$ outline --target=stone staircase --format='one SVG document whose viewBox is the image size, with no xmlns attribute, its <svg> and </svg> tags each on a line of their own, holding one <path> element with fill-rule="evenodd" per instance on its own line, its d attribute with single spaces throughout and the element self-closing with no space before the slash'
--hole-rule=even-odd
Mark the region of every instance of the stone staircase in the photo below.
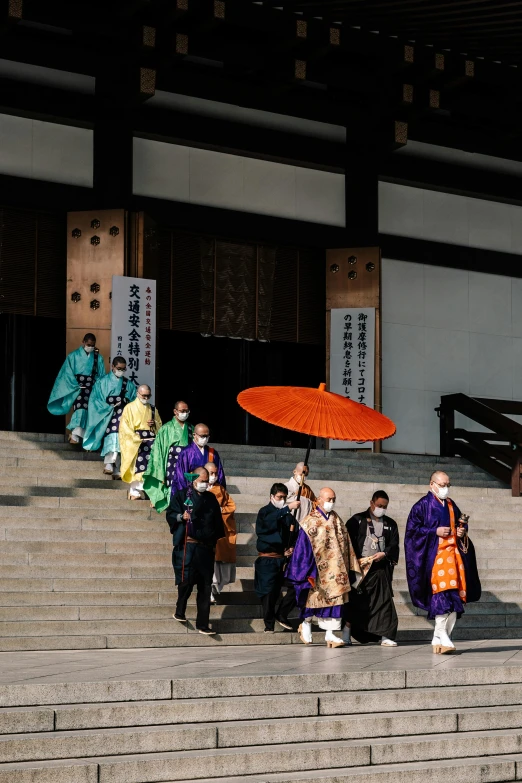
<svg viewBox="0 0 522 783">
<path fill-rule="evenodd" d="M 0 433 L 2 449 L 0 487 L 0 651 L 58 649 L 118 648 L 300 643 L 295 633 L 260 634 L 263 628 L 259 603 L 253 591 L 254 526 L 257 510 L 268 501 L 269 487 L 274 480 L 287 480 L 301 455 L 300 451 L 218 445 L 229 479 L 229 489 L 237 502 L 238 544 L 237 582 L 222 594 L 219 605 L 212 608 L 212 621 L 218 633 L 214 638 L 197 634 L 191 621 L 186 628 L 171 619 L 176 594 L 170 561 L 171 541 L 166 522 L 143 502 L 128 503 L 123 485 L 102 476 L 100 458 L 75 450 L 59 436 L 22 433 Z M 470 606 L 456 630 L 459 639 L 518 638 L 522 628 L 522 565 L 522 501 L 462 460 L 384 455 L 365 455 L 313 452 L 311 462 L 311 483 L 316 490 L 328 482 L 337 491 L 339 512 L 344 519 L 366 508 L 373 489 L 385 488 L 391 496 L 390 514 L 398 521 L 402 533 L 409 508 L 425 491 L 427 479 L 434 466 L 445 465 L 455 486 L 452 495 L 463 511 L 471 514 L 471 529 L 479 560 L 484 591 L 482 602 Z M 403 559 L 396 570 L 394 584 L 402 640 L 428 640 L 431 636 L 431 625 L 409 604 Z M 189 620 L 195 617 L 194 596 L 188 612 Z"/>
<path fill-rule="evenodd" d="M 189 677 L 185 679 L 104 680 L 93 682 L 62 682 L 0 686 L 0 783 L 182 783 L 186 781 L 237 783 L 305 783 L 432 783 L 449 778 L 455 783 L 489 783 L 522 779 L 522 666 L 468 668 L 370 670 L 276 676 Z M 333 655 L 351 656 L 350 652 L 331 651 Z"/>
</svg>

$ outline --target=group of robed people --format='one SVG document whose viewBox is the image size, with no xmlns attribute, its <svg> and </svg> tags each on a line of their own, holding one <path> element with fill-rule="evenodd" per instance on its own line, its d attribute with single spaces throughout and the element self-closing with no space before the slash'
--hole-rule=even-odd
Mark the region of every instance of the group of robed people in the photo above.
<svg viewBox="0 0 522 783">
<path fill-rule="evenodd" d="M 185 624 L 187 603 L 193 588 L 197 586 L 197 630 L 205 634 L 214 634 L 209 625 L 210 605 L 225 586 L 236 581 L 236 546 L 235 503 L 226 490 L 226 478 L 218 452 L 209 445 L 209 428 L 204 424 L 192 425 L 188 420 L 190 412 L 186 401 L 176 401 L 172 420 L 163 425 L 147 385 L 138 386 L 126 376 L 126 360 L 116 356 L 107 374 L 93 334 L 87 333 L 80 347 L 67 356 L 51 392 L 47 410 L 56 415 L 73 414 L 68 425 L 70 442 L 101 453 L 105 473 L 128 483 L 130 500 L 148 499 L 159 513 L 166 511 L 173 540 L 172 561 L 179 593 L 174 619 Z M 331 647 L 351 645 L 352 637 L 361 643 L 376 642 L 388 647 L 396 647 L 397 621 L 392 588 L 393 570 L 399 559 L 399 537 L 397 523 L 386 514 L 390 497 L 383 491 L 374 492 L 368 509 L 351 517 L 345 525 L 335 510 L 335 491 L 325 486 L 316 497 L 306 482 L 308 467 L 299 462 L 289 482 L 272 485 L 269 504 L 259 511 L 256 523 L 258 557 L 255 562 L 255 590 L 261 601 L 266 634 L 274 631 L 276 620 L 284 629 L 292 629 L 288 614 L 297 607 L 300 616 L 299 635 L 304 644 L 312 643 L 312 621 L 325 631 L 325 643 Z M 456 620 L 465 612 L 465 603 L 479 600 L 481 591 L 473 545 L 468 535 L 467 519 L 448 496 L 450 483 L 446 473 L 437 470 L 430 479 L 429 492 L 410 509 L 405 536 L 406 569 L 411 602 L 435 621 L 433 652 L 444 654 L 455 650 L 451 637 Z M 333 632 L 342 630 L 342 639 Z"/>
<path fill-rule="evenodd" d="M 151 388 L 146 385 L 137 385 L 125 375 L 127 366 L 124 357 L 114 357 L 109 373 L 105 373 L 103 358 L 96 348 L 96 336 L 87 333 L 80 347 L 68 355 L 58 375 L 49 399 L 48 410 L 57 416 L 73 412 L 68 426 L 70 443 L 83 446 L 86 451 L 100 451 L 105 473 L 129 483 L 129 500 L 148 500 L 158 513 L 167 512 L 167 518 L 173 537 L 173 565 L 180 596 L 174 617 L 184 623 L 186 603 L 194 586 L 198 586 L 198 612 L 196 627 L 203 633 L 212 633 L 209 627 L 209 607 L 226 585 L 236 580 L 236 544 L 235 503 L 226 490 L 226 481 L 222 463 L 217 451 L 209 445 L 209 427 L 204 424 L 193 425 L 188 420 L 190 412 L 187 402 L 176 401 L 172 420 L 163 425 L 157 410 L 151 401 Z M 185 507 L 178 521 L 180 502 Z"/>
<path fill-rule="evenodd" d="M 276 483 L 271 487 L 269 504 L 260 509 L 256 523 L 258 557 L 255 562 L 255 590 L 261 601 L 266 633 L 272 633 L 276 622 L 284 628 L 292 629 L 287 615 L 297 606 L 300 618 L 299 635 L 303 644 L 312 644 L 312 622 L 324 630 L 327 647 L 350 646 L 353 638 L 363 644 L 375 641 L 385 647 L 395 647 L 398 621 L 393 599 L 393 571 L 399 560 L 399 535 L 397 523 L 386 513 L 389 502 L 388 494 L 381 490 L 373 494 L 368 509 L 352 516 L 345 524 L 334 509 L 336 502 L 335 490 L 324 486 L 316 497 L 306 482 L 308 467 L 299 463 L 289 483 Z M 406 571 L 411 599 L 414 606 L 424 610 L 435 624 L 432 646 L 434 654 L 455 653 L 455 647 L 451 637 L 456 621 L 465 612 L 465 603 L 480 600 L 481 590 L 473 545 L 468 534 L 468 519 L 448 496 L 450 481 L 446 473 L 437 471 L 431 475 L 428 493 L 413 506 L 408 517 L 405 538 Z M 342 631 L 342 637 L 336 636 L 335 631 Z M 301 487 L 300 499 L 295 490 Z"/>
</svg>

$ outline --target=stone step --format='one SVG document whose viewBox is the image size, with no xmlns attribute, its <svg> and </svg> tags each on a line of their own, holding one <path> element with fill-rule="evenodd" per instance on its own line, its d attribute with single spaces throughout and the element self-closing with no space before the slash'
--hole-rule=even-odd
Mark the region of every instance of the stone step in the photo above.
<svg viewBox="0 0 522 783">
<path fill-rule="evenodd" d="M 444 711 L 457 710 L 460 725 L 464 723 L 473 730 L 483 726 L 487 728 L 514 728 L 519 726 L 522 697 L 522 686 L 515 684 L 510 685 L 466 686 L 457 689 L 433 688 L 428 692 L 422 688 L 372 692 L 308 693 L 276 696 L 232 697 L 210 699 L 122 702 L 96 705 L 90 704 L 58 705 L 54 707 L 20 707 L 0 709 L 0 734 L 48 731 L 67 731 L 169 724 L 266 720 L 305 718 L 321 716 L 346 716 L 347 703 L 352 711 L 347 717 L 351 721 L 355 715 L 387 713 L 410 713 L 415 710 L 422 712 L 428 700 L 432 710 Z M 482 720 L 482 707 L 486 709 Z"/>
<path fill-rule="evenodd" d="M 360 767 L 407 763 L 413 758 L 424 761 L 469 757 L 474 758 L 492 756 L 495 760 L 516 753 L 522 739 L 521 729 L 486 732 L 463 732 L 459 734 L 446 734 L 321 742 L 252 746 L 247 748 L 217 748 L 96 757 L 99 783 L 140 783 L 144 780 L 164 780 L 175 781 L 200 779 L 212 769 L 214 778 L 238 775 L 312 771 L 350 767 Z M 7 772 L 12 775 L 19 771 L 31 769 L 31 762 L 16 762 L 3 765 L 0 772 L 0 782 Z M 56 781 L 70 781 L 59 772 L 60 766 L 53 769 Z M 161 737 L 162 729 L 158 727 L 157 732 Z"/>
<path fill-rule="evenodd" d="M 14 623 L 32 621 L 41 622 L 46 621 L 81 621 L 77 631 L 82 635 L 86 632 L 82 629 L 84 621 L 105 620 L 139 620 L 154 621 L 158 620 L 171 622 L 175 601 L 155 605 L 146 605 L 108 606 L 92 605 L 24 606 L 6 607 L 0 605 L 0 633 L 4 622 Z M 211 606 L 210 615 L 211 622 L 236 619 L 248 620 L 262 617 L 260 601 L 254 603 L 236 604 L 225 603 Z M 187 618 L 194 621 L 196 617 L 195 595 L 187 610 Z M 173 627 L 173 632 L 179 630 Z M 119 629 L 115 627 L 115 633 Z M 144 625 L 143 631 L 147 630 Z"/>
<path fill-rule="evenodd" d="M 58 527 L 43 525 L 36 528 L 26 527 L 26 522 L 21 520 L 9 527 L 3 527 L 0 522 L 0 540 L 7 539 L 8 543 L 24 545 L 34 544 L 37 548 L 39 544 L 60 543 L 67 544 L 74 543 L 77 551 L 89 542 L 96 543 L 105 543 L 106 547 L 134 546 L 148 543 L 152 546 L 172 546 L 172 539 L 165 523 L 158 527 L 148 520 L 141 523 L 144 529 L 108 529 L 103 527 L 98 529 L 82 528 L 82 522 L 80 518 L 71 522 L 77 527 Z M 118 520 L 116 524 L 122 525 L 122 520 Z M 56 520 L 47 520 L 50 524 Z"/>
<path fill-rule="evenodd" d="M 437 741 L 436 734 L 448 736 L 450 732 L 459 740 L 462 733 L 501 731 L 504 743 L 510 731 L 520 729 L 522 721 L 522 707 L 514 706 L 479 710 L 472 708 L 459 711 L 450 709 L 391 712 L 382 717 L 377 714 L 358 715 L 273 717 L 262 719 L 241 720 L 236 717 L 216 724 L 203 719 L 197 725 L 178 722 L 113 728 L 94 727 L 89 729 L 61 730 L 43 733 L 7 734 L 0 736 L 0 763 L 96 756 L 109 754 L 116 755 L 197 749 L 197 750 L 279 745 L 282 738 L 288 743 L 326 742 L 344 740 L 362 740 L 407 737 L 411 741 L 418 735 L 429 735 L 429 742 Z M 410 761 L 402 757 L 399 761 Z"/>
<path fill-rule="evenodd" d="M 315 781 L 319 783 L 338 783 L 346 780 L 346 783 L 437 783 L 449 775 L 454 783 L 484 783 L 484 759 L 480 757 L 435 761 L 425 762 L 412 762 L 405 764 L 389 764 L 377 766 L 350 767 L 289 773 L 272 773 L 234 777 L 228 776 L 221 779 L 223 783 L 295 783 Z M 519 772 L 522 755 L 511 755 L 507 757 L 489 757 L 487 763 L 487 781 L 504 781 L 512 783 Z M 199 783 L 215 783 L 215 778 L 199 779 Z M 174 783 L 172 780 L 165 783 Z"/>
<path fill-rule="evenodd" d="M 298 635 L 290 632 L 277 631 L 273 634 L 262 634 L 263 622 L 259 620 L 248 620 L 249 630 L 233 631 L 231 625 L 242 621 L 226 621 L 226 627 L 214 636 L 205 636 L 197 633 L 193 627 L 186 633 L 147 633 L 142 629 L 142 633 L 105 635 L 101 634 L 85 634 L 37 636 L 13 636 L 5 637 L 0 640 L 0 652 L 58 650 L 119 649 L 167 648 L 188 647 L 215 647 L 216 649 L 231 646 L 275 646 L 295 644 L 301 645 Z M 463 628 L 454 634 L 455 641 L 481 641 L 488 638 L 499 640 L 519 639 L 521 635 L 520 628 L 497 628 L 489 632 L 483 628 Z M 433 635 L 433 628 L 398 631 L 397 642 L 429 643 Z M 314 643 L 324 647 L 323 634 L 319 634 Z"/>
</svg>

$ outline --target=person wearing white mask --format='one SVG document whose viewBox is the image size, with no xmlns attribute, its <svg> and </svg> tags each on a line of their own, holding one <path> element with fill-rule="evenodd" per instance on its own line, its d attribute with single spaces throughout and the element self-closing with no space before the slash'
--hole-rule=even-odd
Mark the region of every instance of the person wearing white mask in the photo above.
<svg viewBox="0 0 522 783">
<path fill-rule="evenodd" d="M 456 621 L 464 612 L 465 603 L 480 600 L 481 588 L 473 545 L 468 536 L 468 517 L 463 516 L 453 500 L 449 497 L 450 479 L 445 472 L 438 470 L 431 475 L 428 493 L 413 506 L 408 517 L 404 542 L 408 585 L 412 603 L 428 613 L 428 619 L 435 620 L 435 627 L 432 642 L 433 653 L 438 654 L 454 653 L 456 649 L 451 637 Z"/>
<path fill-rule="evenodd" d="M 288 490 L 288 496 L 287 500 L 289 503 L 295 501 L 299 494 L 300 503 L 294 516 L 298 524 L 309 514 L 316 500 L 316 496 L 311 488 L 306 482 L 309 472 L 308 466 L 303 462 L 299 462 L 295 467 L 293 474 L 289 481 L 285 483 Z M 283 581 L 283 587 L 286 591 L 281 600 L 276 610 L 276 620 L 278 624 L 287 630 L 293 630 L 292 622 L 289 619 L 289 614 L 297 607 L 297 601 L 293 585 L 286 577 Z"/>
<path fill-rule="evenodd" d="M 121 478 L 120 469 L 120 456 L 119 425 L 125 406 L 136 398 L 137 388 L 135 384 L 124 375 L 126 368 L 126 361 L 122 356 L 118 356 L 113 359 L 111 370 L 97 381 L 94 386 L 89 401 L 86 426 L 83 444 L 83 448 L 88 451 L 96 451 L 100 448 L 104 467 L 104 473 L 111 476 L 115 479 Z"/>
<path fill-rule="evenodd" d="M 177 400 L 174 407 L 172 420 L 163 425 L 159 430 L 153 444 L 147 469 L 143 475 L 143 489 L 158 513 L 164 512 L 168 507 L 178 459 L 180 454 L 193 438 L 194 427 L 188 420 L 190 413 L 189 405 L 184 400 Z"/>
<path fill-rule="evenodd" d="M 188 474 L 188 486 L 173 493 L 166 516 L 173 538 L 172 560 L 178 592 L 178 597 L 173 618 L 180 623 L 187 623 L 186 611 L 188 600 L 194 587 L 197 587 L 196 607 L 196 628 L 201 634 L 212 635 L 216 633 L 209 625 L 212 580 L 214 571 L 215 549 L 217 542 L 225 533 L 221 511 L 216 497 L 208 491 L 209 479 L 208 471 L 202 466 Z"/>
<path fill-rule="evenodd" d="M 351 644 L 351 635 L 362 644 L 375 642 L 387 647 L 396 647 L 398 619 L 393 600 L 392 580 L 394 567 L 399 561 L 399 535 L 397 523 L 386 514 L 389 503 L 389 497 L 385 491 L 379 490 L 373 493 L 368 509 L 351 517 L 347 524 L 347 529 L 356 555 L 360 562 L 365 577 L 352 594 L 347 609 L 346 624 L 343 631 L 343 639 L 346 644 Z"/>
<path fill-rule="evenodd" d="M 121 472 L 122 480 L 130 485 L 128 500 L 148 499 L 144 490 L 143 475 L 147 467 L 155 437 L 162 424 L 159 414 L 151 399 L 151 388 L 147 385 L 142 385 L 138 387 L 136 399 L 125 407 L 122 414 L 119 427 L 119 440 L 121 455 Z"/>
<path fill-rule="evenodd" d="M 185 487 L 187 483 L 184 475 L 197 467 L 203 467 L 209 462 L 215 464 L 217 471 L 217 483 L 226 489 L 226 482 L 225 475 L 221 459 L 217 450 L 208 445 L 210 436 L 209 428 L 206 424 L 200 423 L 194 427 L 194 432 L 192 442 L 183 449 L 180 454 L 177 463 L 174 477 L 172 483 L 172 492 L 176 491 Z"/>
<path fill-rule="evenodd" d="M 292 582 L 296 593 L 297 603 L 301 611 L 301 624 L 298 629 L 301 640 L 304 644 L 312 644 L 312 623 L 314 619 L 325 633 L 326 647 L 344 647 L 344 641 L 335 635 L 334 631 L 340 630 L 344 609 L 350 598 L 350 574 L 353 573 L 356 583 L 361 577 L 360 568 L 344 523 L 334 509 L 336 498 L 334 490 L 325 486 L 320 492 L 314 510 L 302 520 L 292 556 L 284 577 Z"/>
<path fill-rule="evenodd" d="M 94 334 L 86 333 L 80 347 L 68 354 L 59 372 L 50 395 L 47 407 L 49 412 L 54 415 L 66 415 L 72 409 L 73 413 L 67 427 L 69 431 L 68 439 L 71 444 L 76 445 L 84 438 L 89 398 L 95 381 L 104 375 L 105 371 L 103 358 L 96 347 L 96 338 Z"/>
<path fill-rule="evenodd" d="M 207 463 L 205 467 L 209 475 L 209 483 L 208 490 L 214 494 L 219 504 L 226 535 L 218 541 L 216 546 L 214 575 L 213 580 L 211 602 L 216 604 L 216 598 L 226 585 L 234 583 L 236 579 L 236 543 L 237 537 L 235 516 L 236 504 L 227 491 L 218 482 L 218 472 L 215 463 Z"/>
<path fill-rule="evenodd" d="M 261 602 L 265 629 L 265 633 L 273 633 L 275 622 L 275 606 L 280 593 L 286 556 L 291 555 L 290 542 L 290 527 L 295 520 L 290 511 L 298 508 L 300 502 L 296 501 L 287 504 L 287 486 L 282 483 L 274 483 L 270 491 L 270 502 L 259 510 L 256 521 L 257 551 L 258 555 L 254 565 L 255 572 L 254 587 L 256 593 Z"/>
</svg>

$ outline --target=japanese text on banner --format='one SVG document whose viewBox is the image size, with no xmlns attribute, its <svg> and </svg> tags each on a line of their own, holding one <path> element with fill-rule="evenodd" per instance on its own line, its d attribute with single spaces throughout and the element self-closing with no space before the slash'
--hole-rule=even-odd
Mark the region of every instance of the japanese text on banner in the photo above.
<svg viewBox="0 0 522 783">
<path fill-rule="evenodd" d="M 337 308 L 331 310 L 330 351 L 330 391 L 370 407 L 374 408 L 375 354 L 375 308 Z M 351 444 L 331 441 L 331 448 L 349 448 Z"/>
<path fill-rule="evenodd" d="M 136 278 L 114 276 L 113 280 L 112 303 L 112 324 L 111 357 L 120 355 L 127 360 L 127 377 L 138 385 L 146 384 L 151 387 L 154 400 L 155 372 L 156 290 L 156 281 Z"/>
</svg>

